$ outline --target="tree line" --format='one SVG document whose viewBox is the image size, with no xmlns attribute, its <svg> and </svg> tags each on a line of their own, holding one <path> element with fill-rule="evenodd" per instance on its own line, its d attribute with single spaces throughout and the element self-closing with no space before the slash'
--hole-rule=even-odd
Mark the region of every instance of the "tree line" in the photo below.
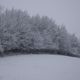
<svg viewBox="0 0 80 80">
<path fill-rule="evenodd" d="M 68 33 L 64 25 L 57 25 L 53 20 L 46 16 L 42 16 L 42 17 L 38 15 L 34 16 L 31 16 L 25 11 L 14 9 L 10 9 L 10 10 L 8 9 L 4 10 L 0 8 L 0 55 L 4 54 L 4 55 L 8 54 L 6 52 L 10 51 L 14 51 L 12 52 L 19 50 L 26 51 L 32 49 L 34 50 L 35 49 L 40 51 L 40 49 L 53 50 L 57 50 L 66 52 L 64 53 L 65 55 L 67 51 L 68 52 L 70 52 L 68 53 L 75 55 L 73 54 L 78 55 L 80 52 L 80 43 L 77 37 L 73 34 Z"/>
</svg>

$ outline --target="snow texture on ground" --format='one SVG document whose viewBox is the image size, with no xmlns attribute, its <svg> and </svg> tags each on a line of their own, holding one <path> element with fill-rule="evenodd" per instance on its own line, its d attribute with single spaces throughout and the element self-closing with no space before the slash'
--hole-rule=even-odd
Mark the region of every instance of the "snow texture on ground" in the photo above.
<svg viewBox="0 0 80 80">
<path fill-rule="evenodd" d="M 12 56 L 1 58 L 0 59 L 0 80 L 80 80 L 80 59 L 78 58 L 69 57 L 65 56 L 51 55 L 19 55 L 17 56 Z"/>
</svg>

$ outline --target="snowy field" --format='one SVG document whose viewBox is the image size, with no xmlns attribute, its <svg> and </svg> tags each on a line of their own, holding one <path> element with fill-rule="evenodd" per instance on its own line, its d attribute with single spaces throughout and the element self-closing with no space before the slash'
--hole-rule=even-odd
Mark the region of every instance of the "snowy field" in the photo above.
<svg viewBox="0 0 80 80">
<path fill-rule="evenodd" d="M 0 59 L 0 80 L 80 80 L 80 58 L 69 57 L 65 56 L 51 55 L 20 55 L 16 56 L 12 56 L 1 58 Z"/>
</svg>

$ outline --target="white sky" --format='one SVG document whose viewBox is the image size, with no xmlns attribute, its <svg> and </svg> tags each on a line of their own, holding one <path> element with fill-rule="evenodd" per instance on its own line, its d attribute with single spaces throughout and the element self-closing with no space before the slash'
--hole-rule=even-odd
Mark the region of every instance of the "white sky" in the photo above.
<svg viewBox="0 0 80 80">
<path fill-rule="evenodd" d="M 48 16 L 49 17 L 54 19 L 52 20 L 55 20 L 57 24 L 64 24 L 66 27 L 68 31 L 68 32 L 73 33 L 75 33 L 79 38 L 80 36 L 80 32 L 79 34 L 80 30 L 80 0 L 0 0 L 0 4 L 5 7 L 8 8 L 13 8 L 11 7 L 24 10 L 27 10 L 30 15 L 40 14 L 41 16 L 44 15 Z"/>
</svg>

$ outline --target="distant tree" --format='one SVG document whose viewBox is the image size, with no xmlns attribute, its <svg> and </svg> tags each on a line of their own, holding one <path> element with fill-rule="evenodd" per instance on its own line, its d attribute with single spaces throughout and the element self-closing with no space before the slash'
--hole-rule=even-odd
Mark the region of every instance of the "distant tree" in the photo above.
<svg viewBox="0 0 80 80">
<path fill-rule="evenodd" d="M 79 54 L 80 52 L 80 43 L 77 37 L 74 35 L 69 34 L 66 29 L 64 25 L 62 25 L 60 26 L 55 23 L 56 22 L 46 16 L 44 16 L 40 17 L 39 15 L 33 16 L 31 18 L 27 12 L 19 10 L 13 9 L 9 10 L 7 9 L 3 11 L 2 11 L 0 7 L 0 45 L 2 49 L 0 49 L 1 53 L 2 52 L 6 50 L 19 49 L 23 50 L 32 49 L 50 49 L 61 50 L 70 52 L 74 54 Z"/>
<path fill-rule="evenodd" d="M 76 37 L 74 33 L 71 37 L 71 45 L 72 53 L 75 54 L 79 54 L 80 46 L 80 44 L 77 37 Z"/>
<path fill-rule="evenodd" d="M 64 26 L 62 26 L 59 31 L 59 41 L 58 39 L 59 43 L 59 46 L 60 50 L 69 51 L 71 50 L 68 50 L 72 47 L 69 45 L 71 44 L 69 40 L 69 36 L 67 32 L 67 31 Z"/>
</svg>

